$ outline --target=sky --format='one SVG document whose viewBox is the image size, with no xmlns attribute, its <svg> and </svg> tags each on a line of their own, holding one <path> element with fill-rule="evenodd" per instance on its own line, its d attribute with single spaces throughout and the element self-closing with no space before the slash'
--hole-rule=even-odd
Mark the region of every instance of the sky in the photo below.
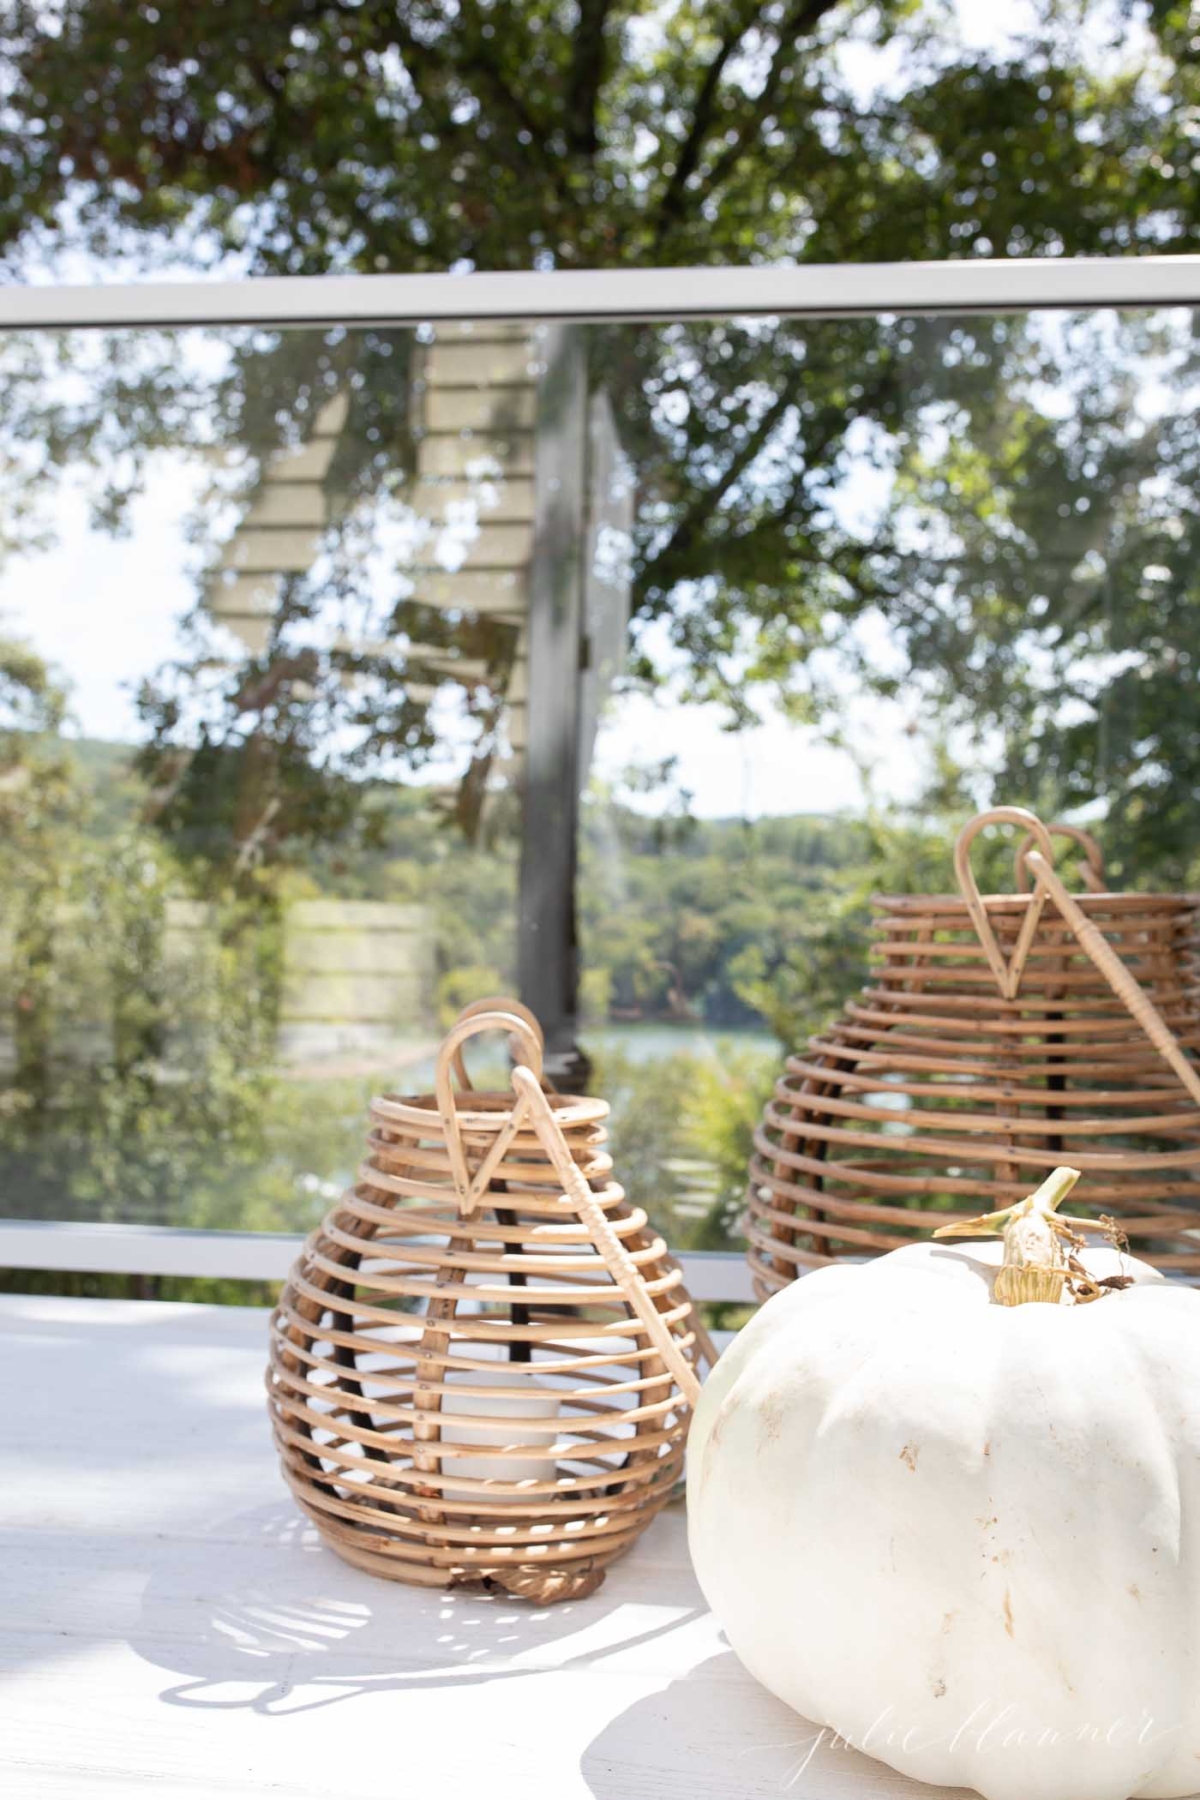
<svg viewBox="0 0 1200 1800">
<path fill-rule="evenodd" d="M 89 528 L 87 502 L 80 491 L 68 491 L 55 513 L 57 544 L 44 552 L 13 558 L 0 575 L 0 623 L 25 638 L 68 679 L 71 695 L 71 728 L 74 734 L 130 742 L 139 732 L 132 696 L 137 682 L 178 650 L 178 620 L 192 603 L 194 590 L 186 572 L 191 549 L 182 542 L 182 517 L 177 510 L 182 482 L 166 475 L 133 504 L 129 536 L 120 539 Z"/>
<path fill-rule="evenodd" d="M 656 703 L 653 699 L 635 696 L 619 704 L 598 743 L 596 763 L 600 776 L 614 780 L 630 761 L 650 763 L 667 754 L 677 758 L 673 779 L 693 796 L 689 810 L 698 817 L 747 818 L 804 813 L 831 813 L 859 809 L 866 798 L 857 765 L 846 753 L 825 743 L 815 730 L 797 727 L 770 707 L 761 727 L 732 734 L 723 729 L 720 708 Z M 875 790 L 900 803 L 917 797 L 925 762 L 899 726 L 875 722 L 870 749 L 877 766 Z"/>
</svg>

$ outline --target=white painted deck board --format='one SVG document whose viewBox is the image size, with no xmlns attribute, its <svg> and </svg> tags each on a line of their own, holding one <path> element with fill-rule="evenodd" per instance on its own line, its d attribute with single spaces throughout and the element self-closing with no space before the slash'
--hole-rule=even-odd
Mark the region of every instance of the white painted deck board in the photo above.
<svg viewBox="0 0 1200 1800">
<path fill-rule="evenodd" d="M 262 1395 L 266 1316 L 260 1310 L 0 1296 L 0 1356 L 5 1373 L 0 1469 L 0 1793 L 24 1800 L 152 1794 L 159 1800 L 279 1795 L 299 1800 L 383 1800 L 414 1791 L 477 1800 L 780 1800 L 888 1800 L 934 1794 L 847 1750 L 823 1749 L 800 1771 L 812 1729 L 756 1686 L 728 1650 L 690 1575 L 682 1510 L 668 1510 L 590 1600 L 538 1610 L 509 1601 L 428 1593 L 377 1580 L 341 1564 L 297 1513 L 276 1471 Z"/>
</svg>

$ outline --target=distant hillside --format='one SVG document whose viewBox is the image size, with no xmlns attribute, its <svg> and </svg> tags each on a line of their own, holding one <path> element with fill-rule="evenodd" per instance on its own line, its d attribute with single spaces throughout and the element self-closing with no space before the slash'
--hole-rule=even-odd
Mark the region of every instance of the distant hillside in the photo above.
<svg viewBox="0 0 1200 1800">
<path fill-rule="evenodd" d="M 147 793 L 146 784 L 135 772 L 132 765 L 137 749 L 132 745 L 89 737 L 65 738 L 60 740 L 79 766 L 92 795 L 95 809 L 92 821 L 92 834 L 103 839 L 136 822 L 143 809 Z"/>
<path fill-rule="evenodd" d="M 865 896 L 878 877 L 880 847 L 867 820 L 803 812 L 754 820 L 651 816 L 593 791 L 581 813 L 579 907 L 585 1008 L 592 1019 L 701 1019 L 728 1026 L 771 1024 L 778 1030 L 860 982 L 865 939 Z M 358 816 L 341 837 L 298 848 L 280 877 L 290 898 L 323 897 L 422 904 L 428 907 L 444 1001 L 508 986 L 514 978 L 519 852 L 519 809 L 510 795 L 493 812 L 487 842 L 468 844 L 421 784 L 366 783 Z M 94 841 L 132 826 L 144 813 L 148 788 L 131 767 L 137 750 L 128 744 L 84 738 L 70 744 L 95 798 L 88 834 Z"/>
</svg>

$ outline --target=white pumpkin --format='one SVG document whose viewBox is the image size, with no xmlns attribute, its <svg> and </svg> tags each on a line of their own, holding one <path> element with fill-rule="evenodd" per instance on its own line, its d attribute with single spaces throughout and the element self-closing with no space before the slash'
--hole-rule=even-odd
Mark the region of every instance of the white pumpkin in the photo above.
<svg viewBox="0 0 1200 1800">
<path fill-rule="evenodd" d="M 1022 1264 L 1062 1263 L 1058 1238 L 1038 1254 L 1056 1200 L 1049 1184 L 1027 1203 L 978 1227 L 1007 1226 L 1005 1244 L 917 1244 L 865 1265 L 821 1269 L 772 1297 L 724 1355 L 703 1390 L 689 1440 L 689 1539 L 698 1579 L 735 1652 L 760 1682 L 825 1732 L 817 1763 L 847 1742 L 917 1780 L 975 1788 L 990 1800 L 1127 1800 L 1128 1796 L 1185 1796 L 1200 1790 L 1200 1295 L 1107 1248 L 1079 1254 L 1091 1276 L 1132 1275 L 1133 1285 L 1081 1305 L 1067 1288 L 1057 1304 L 996 1303 L 996 1279 L 1003 1255 L 1010 1291 Z"/>
</svg>

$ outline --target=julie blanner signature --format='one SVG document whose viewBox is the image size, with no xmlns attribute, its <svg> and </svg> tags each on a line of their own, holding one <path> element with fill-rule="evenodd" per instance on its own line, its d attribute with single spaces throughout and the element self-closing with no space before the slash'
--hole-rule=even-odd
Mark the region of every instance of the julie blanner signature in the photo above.
<svg viewBox="0 0 1200 1800">
<path fill-rule="evenodd" d="M 950 1754 L 968 1749 L 980 1754 L 1001 1754 L 1005 1751 L 1051 1749 L 1085 1744 L 1118 1750 L 1134 1746 L 1144 1748 L 1167 1741 L 1181 1730 L 1180 1724 L 1165 1725 L 1145 1711 L 1137 1719 L 1122 1715 L 1107 1723 L 1086 1723 L 1064 1727 L 1022 1719 L 1018 1706 L 982 1700 L 964 1718 L 936 1732 L 923 1725 L 905 1726 L 893 1706 L 886 1706 L 861 1733 L 816 1726 L 810 1735 L 771 1747 L 797 1753 L 781 1781 L 783 1787 L 795 1787 L 821 1753 L 853 1750 L 888 1761 L 889 1753 L 905 1755 L 940 1747 Z"/>
</svg>

